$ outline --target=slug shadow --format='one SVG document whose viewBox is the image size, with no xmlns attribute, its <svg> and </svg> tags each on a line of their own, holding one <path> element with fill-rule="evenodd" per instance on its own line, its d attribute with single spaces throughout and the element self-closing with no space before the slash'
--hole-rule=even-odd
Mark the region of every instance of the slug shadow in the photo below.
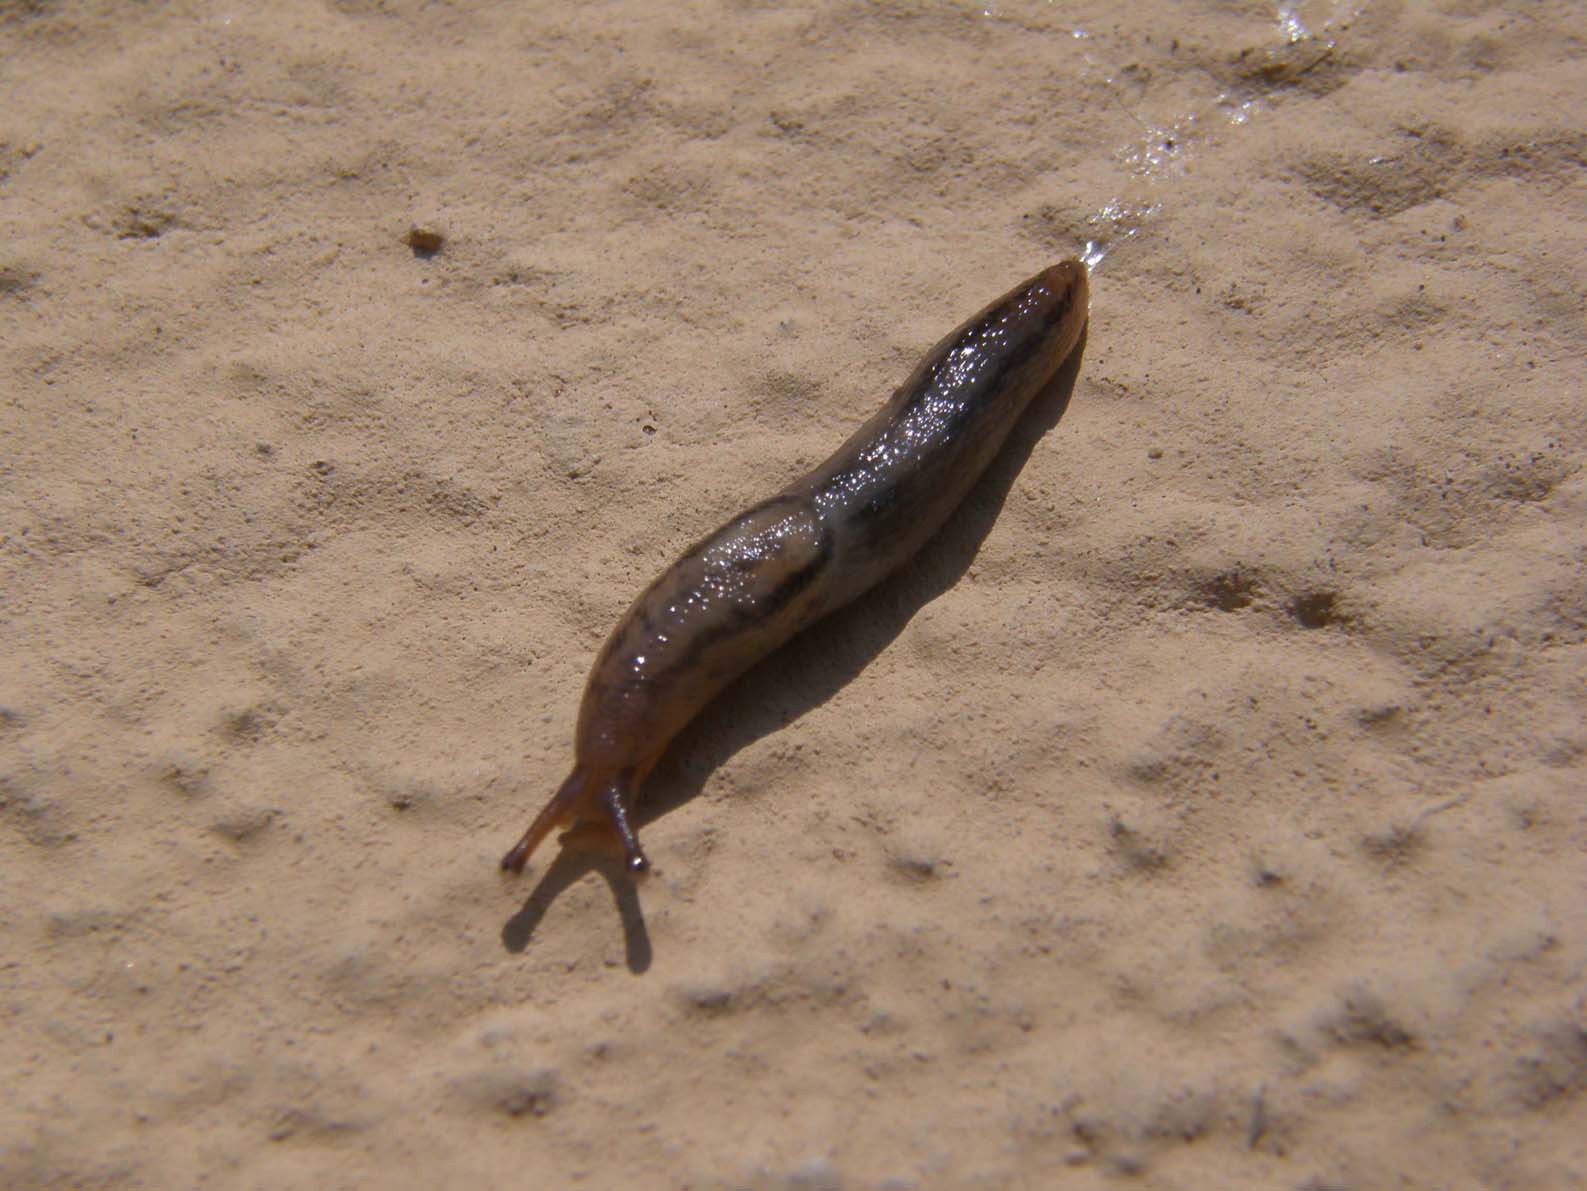
<svg viewBox="0 0 1587 1191">
<path fill-rule="evenodd" d="M 1016 478 L 1041 439 L 1066 413 L 1086 347 L 1085 333 L 1053 381 L 1034 401 L 1011 433 L 1007 442 L 958 510 L 912 561 L 854 602 L 804 631 L 731 684 L 676 738 L 648 780 L 633 819 L 640 829 L 686 804 L 700 793 L 711 773 L 747 745 L 786 726 L 833 697 L 892 642 L 921 608 L 957 583 L 968 569 L 999 515 Z M 635 882 L 624 870 L 619 857 L 565 846 L 542 875 L 523 906 L 502 928 L 502 942 L 509 952 L 525 950 L 549 907 L 561 893 L 591 871 L 599 872 L 610 886 L 624 929 L 628 968 L 637 975 L 649 969 L 652 953 Z"/>
<path fill-rule="evenodd" d="M 561 893 L 592 871 L 599 872 L 610 888 L 624 930 L 626 966 L 636 975 L 650 968 L 653 954 L 638 895 L 637 883 L 627 872 L 620 856 L 563 847 L 542 875 L 520 910 L 504 924 L 501 934 L 503 945 L 510 952 L 517 953 L 526 949 L 546 912 Z"/>
</svg>

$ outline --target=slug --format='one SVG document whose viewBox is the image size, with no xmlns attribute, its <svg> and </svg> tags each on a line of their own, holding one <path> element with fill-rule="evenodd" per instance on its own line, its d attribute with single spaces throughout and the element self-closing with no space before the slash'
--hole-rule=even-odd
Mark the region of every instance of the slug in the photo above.
<svg viewBox="0 0 1587 1191">
<path fill-rule="evenodd" d="M 595 659 L 579 709 L 573 771 L 500 863 L 503 869 L 519 873 L 538 844 L 555 828 L 570 827 L 613 837 L 636 875 L 649 866 L 628 815 L 643 782 L 671 740 L 725 686 L 802 629 L 848 603 L 906 562 L 941 527 L 991 461 L 1031 400 L 1052 381 L 1080 339 L 1088 317 L 1087 273 L 1078 260 L 1054 264 L 986 307 L 933 347 L 884 407 L 820 466 L 701 540 L 641 593 Z"/>
</svg>

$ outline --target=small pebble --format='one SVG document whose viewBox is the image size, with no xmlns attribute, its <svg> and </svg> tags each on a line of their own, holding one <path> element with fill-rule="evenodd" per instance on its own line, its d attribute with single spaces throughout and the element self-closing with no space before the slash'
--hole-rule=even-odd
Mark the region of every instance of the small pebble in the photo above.
<svg viewBox="0 0 1587 1191">
<path fill-rule="evenodd" d="M 432 228 L 422 227 L 415 225 L 408 232 L 404 240 L 416 255 L 427 257 L 436 254 L 444 244 L 444 234 Z"/>
</svg>

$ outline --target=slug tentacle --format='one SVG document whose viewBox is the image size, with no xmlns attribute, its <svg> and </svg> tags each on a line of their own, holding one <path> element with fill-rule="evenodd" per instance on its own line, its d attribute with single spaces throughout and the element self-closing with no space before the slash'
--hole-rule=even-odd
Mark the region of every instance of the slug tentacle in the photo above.
<svg viewBox="0 0 1587 1191">
<path fill-rule="evenodd" d="M 1088 274 L 1079 260 L 1051 266 L 984 308 L 932 348 L 892 398 L 823 464 L 697 543 L 640 594 L 596 658 L 579 712 L 574 771 L 501 863 L 516 873 L 547 834 L 562 825 L 616 839 L 635 874 L 649 866 L 628 816 L 643 781 L 670 741 L 719 691 L 803 628 L 847 603 L 902 565 L 939 529 L 982 474 L 1031 400 L 1052 382 L 1080 339 L 1088 318 Z"/>
<path fill-rule="evenodd" d="M 524 834 L 502 858 L 500 867 L 505 871 L 521 872 L 531 854 L 551 831 L 571 823 L 577 813 L 577 804 L 586 798 L 586 773 L 576 769 L 540 811 Z"/>
<path fill-rule="evenodd" d="M 610 827 L 624 851 L 626 867 L 630 873 L 637 874 L 644 872 L 649 868 L 649 862 L 629 821 L 626 798 L 625 783 L 613 782 L 605 788 L 602 801 Z"/>
</svg>

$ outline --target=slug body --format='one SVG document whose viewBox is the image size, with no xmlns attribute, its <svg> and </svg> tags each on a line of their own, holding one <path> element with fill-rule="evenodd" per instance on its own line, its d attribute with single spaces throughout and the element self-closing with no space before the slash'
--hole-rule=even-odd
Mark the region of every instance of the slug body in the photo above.
<svg viewBox="0 0 1587 1191">
<path fill-rule="evenodd" d="M 940 528 L 987 467 L 1031 400 L 1052 381 L 1082 335 L 1088 312 L 1087 276 L 1083 264 L 1073 259 L 1048 268 L 982 310 L 935 346 L 885 406 L 818 468 L 698 542 L 639 595 L 594 662 L 580 708 L 573 772 L 502 861 L 502 868 L 520 872 L 533 849 L 556 827 L 588 828 L 615 836 L 633 872 L 648 864 L 627 816 L 641 785 L 671 740 L 726 685 L 806 626 L 854 599 L 904 563 Z"/>
</svg>

